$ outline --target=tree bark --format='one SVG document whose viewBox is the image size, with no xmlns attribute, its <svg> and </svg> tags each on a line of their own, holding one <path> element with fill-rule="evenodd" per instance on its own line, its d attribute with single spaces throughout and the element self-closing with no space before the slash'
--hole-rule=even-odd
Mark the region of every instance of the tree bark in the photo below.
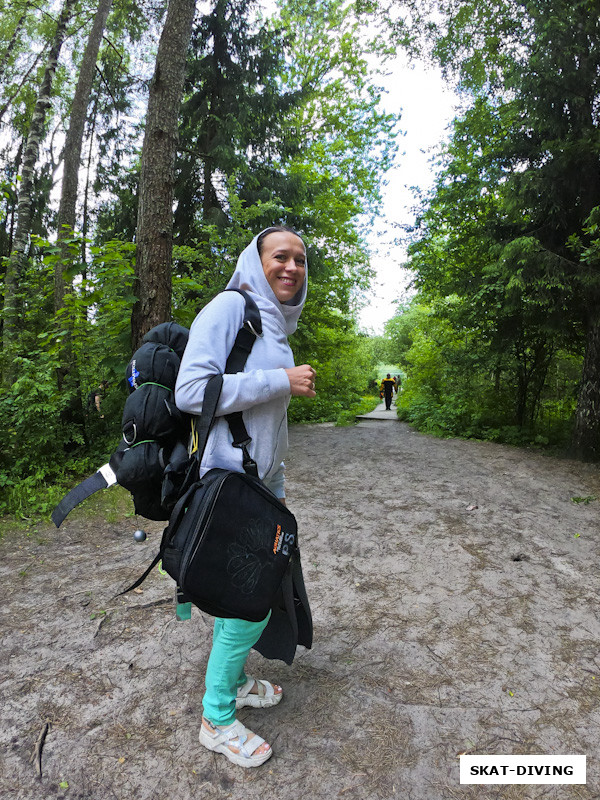
<svg viewBox="0 0 600 800">
<path fill-rule="evenodd" d="M 151 81 L 141 164 L 134 292 L 138 299 L 133 308 L 131 322 L 133 351 L 140 345 L 143 335 L 153 326 L 169 319 L 171 302 L 171 271 L 173 227 L 173 192 L 176 150 L 178 139 L 178 120 L 185 74 L 186 56 L 189 45 L 195 9 L 195 0 L 170 0 L 165 23 L 159 45 L 154 75 Z"/>
<path fill-rule="evenodd" d="M 575 427 L 572 440 L 572 449 L 575 456 L 587 461 L 595 461 L 600 460 L 600 312 L 596 311 L 594 316 L 591 320 L 588 328 L 581 382 L 576 413 Z"/>
<path fill-rule="evenodd" d="M 3 358 L 4 364 L 3 379 L 5 383 L 12 383 L 14 348 L 19 313 L 17 295 L 24 268 L 30 233 L 33 197 L 34 171 L 38 159 L 40 143 L 44 134 L 47 110 L 50 106 L 52 85 L 58 62 L 58 58 L 66 35 L 67 26 L 76 0 L 65 0 L 49 53 L 44 75 L 35 104 L 23 157 L 17 207 L 17 222 L 12 251 L 8 261 L 5 282 L 3 338 Z"/>
<path fill-rule="evenodd" d="M 83 198 L 82 221 L 81 261 L 82 265 L 81 276 L 84 282 L 87 277 L 87 245 L 86 241 L 89 225 L 89 216 L 88 211 L 93 151 L 93 147 L 98 109 L 98 98 L 96 95 L 91 117 L 91 128 L 89 134 L 89 143 L 86 170 L 86 180 Z"/>
<path fill-rule="evenodd" d="M 54 295 L 54 304 L 55 312 L 63 307 L 65 290 L 63 271 L 69 262 L 69 246 L 64 243 L 64 239 L 69 237 L 76 228 L 76 205 L 83 136 L 89 101 L 96 69 L 96 64 L 104 30 L 113 0 L 100 0 L 82 60 L 77 84 L 73 100 L 68 131 L 65 139 L 62 183 L 57 226 L 59 242 L 61 243 L 61 257 L 55 268 Z"/>
</svg>

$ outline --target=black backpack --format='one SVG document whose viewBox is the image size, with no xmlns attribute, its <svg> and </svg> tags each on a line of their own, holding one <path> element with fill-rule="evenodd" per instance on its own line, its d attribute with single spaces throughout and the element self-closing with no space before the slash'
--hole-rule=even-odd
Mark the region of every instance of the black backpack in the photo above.
<svg viewBox="0 0 600 800">
<path fill-rule="evenodd" d="M 152 520 L 168 520 L 177 501 L 187 490 L 196 477 L 197 463 L 187 452 L 192 419 L 178 410 L 174 400 L 175 384 L 180 364 L 190 331 L 171 321 L 154 327 L 144 336 L 142 345 L 133 355 L 126 369 L 126 380 L 130 393 L 125 403 L 122 420 L 123 440 L 110 458 L 98 471 L 70 491 L 53 510 L 52 520 L 58 528 L 71 510 L 97 491 L 117 483 L 131 492 L 136 514 Z M 260 314 L 253 299 L 243 290 L 231 289 L 243 295 L 245 302 L 244 320 L 227 362 L 225 372 L 242 371 L 256 337 L 262 333 Z"/>
</svg>

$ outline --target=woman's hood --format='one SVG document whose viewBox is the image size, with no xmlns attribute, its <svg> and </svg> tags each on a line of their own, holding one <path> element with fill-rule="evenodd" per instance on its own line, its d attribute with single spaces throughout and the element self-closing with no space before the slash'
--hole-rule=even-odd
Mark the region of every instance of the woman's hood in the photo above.
<svg viewBox="0 0 600 800">
<path fill-rule="evenodd" d="M 283 303 L 277 299 L 266 278 L 258 251 L 257 242 L 260 235 L 259 233 L 239 256 L 235 270 L 226 288 L 246 290 L 268 301 L 274 313 L 280 317 L 287 335 L 294 333 L 307 296 L 308 265 L 305 274 L 303 285 L 292 299 Z M 264 310 L 272 310 L 268 308 Z"/>
</svg>

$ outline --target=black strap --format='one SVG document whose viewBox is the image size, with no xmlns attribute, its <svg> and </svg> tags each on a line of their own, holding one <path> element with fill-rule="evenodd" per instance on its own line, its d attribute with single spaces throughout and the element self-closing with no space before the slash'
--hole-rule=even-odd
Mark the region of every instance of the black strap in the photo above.
<svg viewBox="0 0 600 800">
<path fill-rule="evenodd" d="M 231 374 L 243 371 L 248 357 L 257 336 L 262 336 L 262 322 L 258 308 L 252 297 L 242 290 L 238 290 L 244 297 L 246 304 L 244 320 L 244 327 L 239 331 L 231 353 L 226 363 L 225 374 Z M 242 449 L 242 463 L 244 471 L 251 476 L 258 477 L 258 469 L 256 463 L 249 454 L 248 447 L 252 440 L 248 433 L 243 420 L 242 412 L 235 412 L 226 416 L 232 436 L 232 446 Z"/>
<path fill-rule="evenodd" d="M 242 449 L 242 460 L 243 468 L 246 473 L 258 478 L 258 469 L 256 463 L 249 454 L 248 447 L 252 440 L 248 433 L 243 420 L 242 412 L 236 412 L 226 416 L 233 439 L 231 446 Z"/>
<path fill-rule="evenodd" d="M 206 385 L 204 394 L 201 414 L 196 423 L 197 440 L 195 454 L 199 462 L 201 462 L 215 414 L 219 398 L 222 390 L 223 378 L 221 374 L 217 374 L 210 378 Z"/>
<path fill-rule="evenodd" d="M 56 527 L 58 528 L 70 512 L 79 504 L 96 492 L 107 487 L 108 483 L 103 475 L 101 471 L 97 471 L 75 487 L 62 499 L 52 512 L 51 518 Z"/>
<path fill-rule="evenodd" d="M 171 514 L 169 524 L 163 532 L 159 551 L 152 562 L 142 575 L 131 585 L 116 595 L 118 597 L 131 591 L 143 583 L 154 568 L 162 559 L 166 547 L 170 539 L 170 531 L 177 529 L 181 518 L 187 507 L 189 500 L 196 488 L 197 484 L 193 484 L 179 499 L 174 508 Z"/>
<path fill-rule="evenodd" d="M 237 291 L 244 297 L 245 307 L 243 327 L 239 331 L 225 366 L 224 374 L 234 374 L 243 370 L 257 336 L 262 336 L 262 323 L 259 310 L 255 302 L 246 291 L 238 289 L 231 289 L 225 291 Z M 201 415 L 197 424 L 198 439 L 196 453 L 199 463 L 202 458 L 221 392 L 223 380 L 222 375 L 218 374 L 209 379 L 206 385 Z M 233 439 L 232 446 L 242 449 L 242 463 L 244 472 L 258 478 L 257 464 L 249 454 L 248 447 L 252 440 L 248 433 L 243 420 L 242 412 L 235 412 L 226 416 Z"/>
<path fill-rule="evenodd" d="M 241 328 L 237 335 L 231 352 L 227 360 L 224 372 L 227 374 L 233 374 L 242 371 L 257 336 L 252 331 L 246 328 Z"/>
<path fill-rule="evenodd" d="M 113 599 L 129 592 L 133 590 L 143 583 L 148 576 L 152 571 L 157 564 L 161 561 L 163 555 L 164 549 L 162 545 L 159 551 L 152 562 L 142 575 L 131 585 L 129 587 L 118 593 L 113 597 Z"/>
<path fill-rule="evenodd" d="M 255 302 L 249 293 L 241 289 L 235 289 L 227 289 L 224 291 L 235 291 L 242 295 L 245 301 L 245 306 L 243 327 L 247 328 L 256 336 L 262 336 L 262 321 L 259 310 Z"/>
</svg>

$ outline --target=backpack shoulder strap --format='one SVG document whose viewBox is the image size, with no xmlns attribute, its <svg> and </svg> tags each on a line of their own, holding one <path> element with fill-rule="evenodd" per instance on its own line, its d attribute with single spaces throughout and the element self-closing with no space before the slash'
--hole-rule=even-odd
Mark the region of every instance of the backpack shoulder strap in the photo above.
<svg viewBox="0 0 600 800">
<path fill-rule="evenodd" d="M 232 374 L 242 371 L 256 339 L 262 337 L 262 322 L 259 310 L 254 300 L 245 290 L 231 289 L 226 291 L 236 291 L 242 295 L 245 301 L 245 308 L 243 324 L 239 331 L 225 366 L 224 374 Z M 215 414 L 224 379 L 220 373 L 210 378 L 206 385 L 201 414 L 196 424 L 196 434 L 197 438 L 195 451 L 197 459 L 201 462 Z M 243 422 L 242 412 L 236 412 L 226 416 L 233 438 L 233 446 L 242 448 L 244 470 L 250 474 L 257 475 L 257 466 L 247 451 L 247 447 L 251 440 Z"/>
<path fill-rule="evenodd" d="M 262 338 L 262 322 L 259 310 L 254 300 L 246 291 L 239 289 L 230 289 L 224 291 L 235 291 L 242 295 L 245 301 L 245 307 L 243 323 L 238 333 L 230 354 L 227 360 L 224 372 L 227 374 L 231 374 L 242 371 L 256 338 Z"/>
</svg>

